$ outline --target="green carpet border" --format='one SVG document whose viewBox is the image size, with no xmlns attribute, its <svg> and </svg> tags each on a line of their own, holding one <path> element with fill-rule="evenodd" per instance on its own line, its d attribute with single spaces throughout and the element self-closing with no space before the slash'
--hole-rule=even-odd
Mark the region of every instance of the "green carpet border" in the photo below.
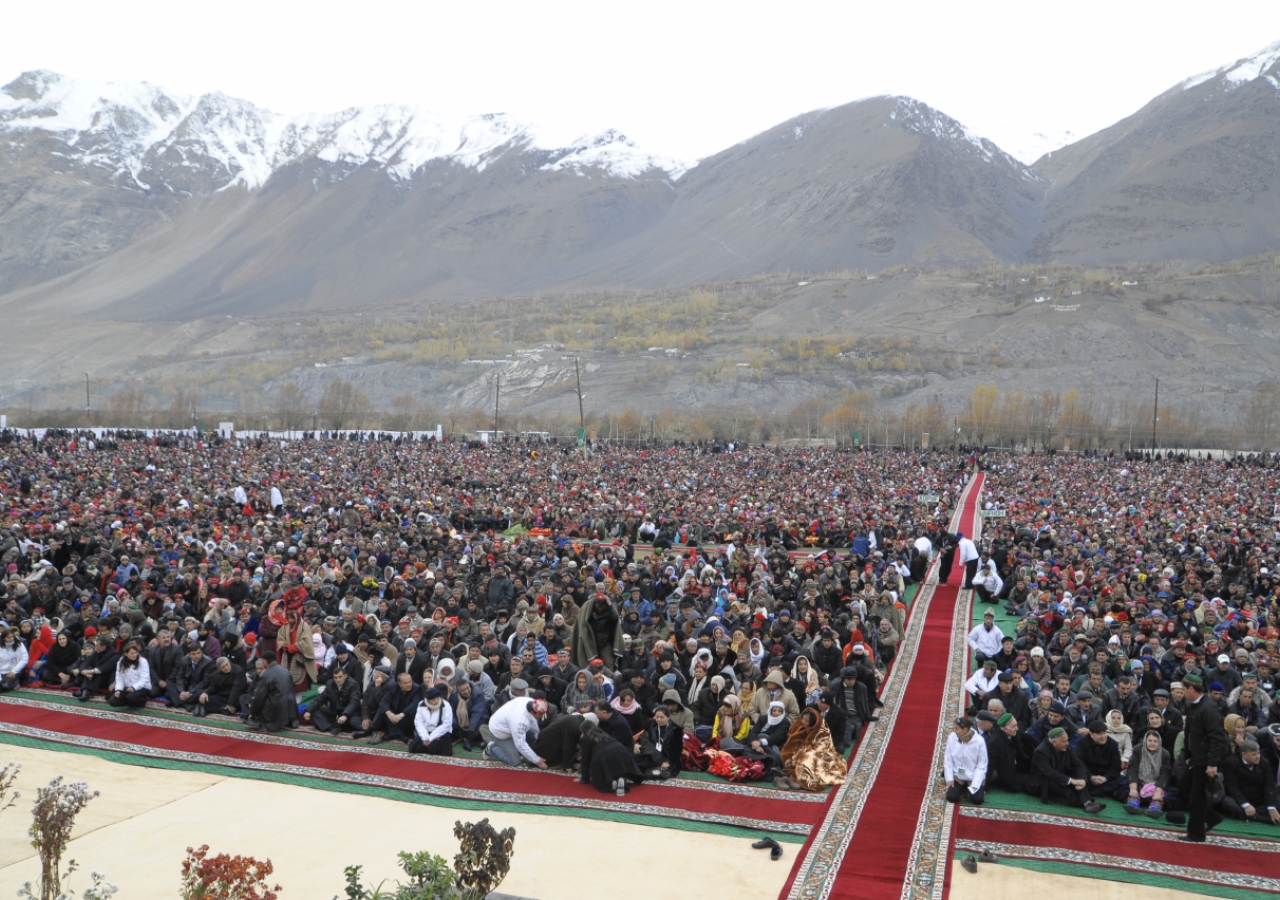
<svg viewBox="0 0 1280 900">
<path fill-rule="evenodd" d="M 987 792 L 985 806 L 989 808 L 1032 812 L 1081 819 L 1086 817 L 1076 809 L 1065 804 L 1044 804 L 1036 797 L 995 790 Z M 1185 833 L 1186 826 L 1174 826 L 1163 819 L 1153 820 L 1144 815 L 1135 817 L 1124 812 L 1124 805 L 1116 801 L 1106 799 L 1106 809 L 1097 815 L 1087 816 L 1090 821 L 1110 821 L 1116 824 L 1139 825 L 1143 827 L 1163 830 L 1173 834 Z M 1226 819 L 1214 829 L 1214 835 L 1236 837 L 1257 840 L 1275 840 L 1274 827 L 1267 825 L 1251 825 L 1242 821 Z"/>
<path fill-rule="evenodd" d="M 1261 900 L 1272 897 L 1271 893 L 1184 880 L 1167 876 L 1149 874 L 1121 869 L 1087 866 L 1062 862 L 1002 857 L 998 864 L 1051 874 L 1057 874 L 1182 891 L 1213 897 L 1230 898 L 1234 900 Z M 969 854 L 965 852 L 956 852 L 953 858 L 958 862 Z"/>
<path fill-rule="evenodd" d="M 606 814 L 598 810 L 575 807 L 527 807 L 516 804 L 474 802 L 426 794 L 405 794 L 387 789 L 301 776 L 288 776 L 273 772 L 263 772 L 204 764 L 182 762 L 162 757 L 141 757 L 93 748 L 46 741 L 0 732 L 0 743 L 36 749 L 87 755 L 124 765 L 180 771 L 197 771 L 225 777 L 265 781 L 311 788 L 453 809 L 573 817 L 718 835 L 753 840 L 759 837 L 759 831 L 732 826 L 660 817 L 641 816 L 624 813 Z M 781 843 L 803 844 L 805 836 L 779 833 L 773 836 Z"/>
</svg>

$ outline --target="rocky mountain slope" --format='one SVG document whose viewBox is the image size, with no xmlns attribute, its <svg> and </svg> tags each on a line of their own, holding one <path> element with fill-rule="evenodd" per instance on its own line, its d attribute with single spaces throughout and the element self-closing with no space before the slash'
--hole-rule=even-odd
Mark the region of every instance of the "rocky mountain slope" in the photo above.
<svg viewBox="0 0 1280 900">
<path fill-rule="evenodd" d="M 975 378 L 1050 387 L 1067 378 L 1112 389 L 1178 362 L 1166 377 L 1217 392 L 1246 389 L 1278 360 L 1275 258 L 1280 239 L 1280 43 L 1175 86 L 1120 123 L 1025 164 L 935 109 L 906 97 L 877 97 L 801 115 L 694 165 L 649 153 L 612 130 L 558 147 L 532 126 L 498 114 L 450 121 L 421 109 L 387 106 L 286 118 L 219 94 L 185 98 L 149 85 L 94 85 L 32 71 L 0 88 L 0 314 L 22 331 L 0 360 L 0 407 L 78 383 L 87 370 L 104 391 L 126 384 L 194 384 L 220 403 L 292 380 L 319 388 L 336 373 L 361 380 L 381 403 L 411 390 L 482 406 L 491 369 L 461 364 L 478 356 L 509 367 L 511 398 L 532 408 L 564 405 L 571 352 L 588 355 L 599 401 L 690 406 L 743 402 L 775 407 L 847 387 L 898 400 L 967 391 Z M 803 346 L 854 336 L 877 346 Z"/>
<path fill-rule="evenodd" d="M 1100 132 L 1040 158 L 1033 170 L 1049 184 L 1028 258 L 1040 261 L 1108 262 L 1178 258 L 1222 260 L 1280 248 L 1280 45 L 1279 41 L 1248 58 L 1189 79 L 1158 96 L 1133 115 Z"/>
</svg>

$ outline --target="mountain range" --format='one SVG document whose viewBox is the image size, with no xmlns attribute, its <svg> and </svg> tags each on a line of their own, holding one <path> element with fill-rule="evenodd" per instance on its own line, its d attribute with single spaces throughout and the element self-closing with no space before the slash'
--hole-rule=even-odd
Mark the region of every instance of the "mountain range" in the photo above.
<svg viewBox="0 0 1280 900">
<path fill-rule="evenodd" d="M 499 113 L 452 120 L 412 106 L 374 106 L 321 115 L 281 116 L 219 93 L 182 97 L 149 84 L 91 84 L 44 71 L 27 72 L 0 88 L 0 310 L 33 324 L 81 328 L 77 354 L 121 324 L 204 323 L 231 317 L 333 315 L 595 290 L 683 288 L 774 273 L 876 272 L 903 264 L 942 267 L 1024 264 L 1118 265 L 1153 260 L 1225 261 L 1280 249 L 1280 45 L 1279 41 L 1250 56 L 1177 84 L 1119 123 L 1024 163 L 943 113 L 909 97 L 880 96 L 806 113 L 693 164 L 647 152 L 614 130 L 559 146 L 529 124 Z M 62 377 L 54 343 L 19 346 L 0 369 L 0 388 L 41 369 L 39 380 Z M 113 347 L 112 364 L 128 362 Z"/>
</svg>

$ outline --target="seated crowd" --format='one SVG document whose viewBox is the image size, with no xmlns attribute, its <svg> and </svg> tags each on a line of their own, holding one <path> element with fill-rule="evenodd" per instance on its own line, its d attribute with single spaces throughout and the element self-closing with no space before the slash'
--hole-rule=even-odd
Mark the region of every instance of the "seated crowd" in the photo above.
<svg viewBox="0 0 1280 900">
<path fill-rule="evenodd" d="M 916 493 L 957 497 L 969 462 L 940 454 L 820 454 L 720 448 L 674 448 L 665 452 L 597 448 L 590 455 L 398 441 L 210 441 L 125 435 L 51 435 L 0 443 L 5 476 L 0 691 L 36 684 L 129 711 L 153 701 L 194 715 L 238 716 L 266 731 L 305 727 L 375 743 L 402 742 L 412 754 L 451 755 L 458 746 L 510 765 L 572 770 L 604 791 L 710 766 L 718 756 L 756 765 L 750 775 L 790 789 L 818 789 L 843 780 L 844 756 L 874 713 L 879 683 L 905 632 L 906 588 L 924 576 L 934 543 L 948 544 L 945 506 L 919 507 Z"/>
<path fill-rule="evenodd" d="M 989 790 L 1024 793 L 1098 813 L 1113 801 L 1132 814 L 1189 823 L 1188 840 L 1198 841 L 1224 817 L 1280 826 L 1280 702 L 1277 698 L 1277 549 L 1279 532 L 1274 470 L 1201 461 L 1146 463 L 1074 458 L 1047 461 L 1014 457 L 989 460 L 986 500 L 1007 513 L 988 529 L 975 583 L 983 621 L 967 636 L 976 667 L 965 685 L 967 715 L 956 722 L 944 753 L 948 800 L 982 803 Z M 1006 634 L 995 620 L 998 603 L 1015 623 Z"/>
</svg>

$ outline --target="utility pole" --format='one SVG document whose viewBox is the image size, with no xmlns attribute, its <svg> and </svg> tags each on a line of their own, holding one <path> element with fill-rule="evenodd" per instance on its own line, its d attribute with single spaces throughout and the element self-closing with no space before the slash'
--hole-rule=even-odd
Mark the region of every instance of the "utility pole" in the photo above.
<svg viewBox="0 0 1280 900">
<path fill-rule="evenodd" d="M 579 359 L 575 356 L 575 371 L 576 389 L 578 400 L 580 419 L 580 429 L 585 429 L 583 398 L 580 379 Z"/>
<path fill-rule="evenodd" d="M 91 408 L 90 395 L 90 378 L 88 373 L 84 373 L 86 396 L 86 413 L 89 413 Z"/>
<path fill-rule="evenodd" d="M 493 434 L 492 438 L 495 443 L 498 439 L 497 433 L 498 431 L 500 393 L 501 381 L 501 373 L 499 370 L 496 374 L 496 381 L 495 398 Z"/>
<path fill-rule="evenodd" d="M 1152 438 L 1151 443 L 1151 449 L 1154 454 L 1156 448 L 1157 432 L 1158 412 L 1158 402 L 1159 380 L 1157 377 L 1155 383 L 1155 394 L 1153 410 Z"/>
</svg>

